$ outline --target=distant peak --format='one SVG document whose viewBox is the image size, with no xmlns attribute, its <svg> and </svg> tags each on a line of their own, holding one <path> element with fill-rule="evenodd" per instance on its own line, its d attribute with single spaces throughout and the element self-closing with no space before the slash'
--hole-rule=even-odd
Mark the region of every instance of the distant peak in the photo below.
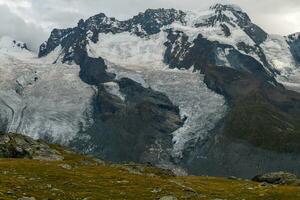
<svg viewBox="0 0 300 200">
<path fill-rule="evenodd" d="M 300 39 L 300 32 L 299 32 L 286 36 L 291 40 L 295 40 Z"/>
<path fill-rule="evenodd" d="M 215 10 L 222 11 L 227 10 L 243 12 L 243 11 L 240 6 L 239 6 L 235 4 L 223 4 L 217 3 L 210 7 L 210 9 Z"/>
<path fill-rule="evenodd" d="M 26 43 L 18 41 L 8 36 L 3 36 L 1 37 L 0 38 L 0 48 L 9 49 L 13 49 L 28 50 Z"/>
</svg>

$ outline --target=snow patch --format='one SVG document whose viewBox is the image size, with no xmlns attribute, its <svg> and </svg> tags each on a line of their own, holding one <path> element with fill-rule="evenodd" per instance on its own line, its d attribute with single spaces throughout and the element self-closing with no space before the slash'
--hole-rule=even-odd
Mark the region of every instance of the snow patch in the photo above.
<svg viewBox="0 0 300 200">
<path fill-rule="evenodd" d="M 125 99 L 124 95 L 120 92 L 120 88 L 118 84 L 119 83 L 113 82 L 108 82 L 103 84 L 105 90 L 112 95 L 119 97 L 120 99 L 124 101 Z"/>
<path fill-rule="evenodd" d="M 100 33 L 99 36 L 99 40 L 96 44 L 91 41 L 89 43 L 88 50 L 89 56 L 94 57 L 100 56 L 105 59 L 115 64 L 121 65 L 125 65 L 133 69 L 139 70 L 144 66 L 150 66 L 153 68 L 161 68 L 164 64 L 162 58 L 165 52 L 166 48 L 163 43 L 168 40 L 166 38 L 166 33 L 162 32 L 159 34 L 154 35 L 147 38 L 142 38 L 127 32 L 123 33 L 115 34 L 110 33 L 106 34 Z"/>
</svg>

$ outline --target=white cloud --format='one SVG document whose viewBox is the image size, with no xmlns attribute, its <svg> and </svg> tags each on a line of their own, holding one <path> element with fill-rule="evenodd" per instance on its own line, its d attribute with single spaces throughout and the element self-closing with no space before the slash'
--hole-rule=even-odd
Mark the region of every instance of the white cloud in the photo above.
<svg viewBox="0 0 300 200">
<path fill-rule="evenodd" d="M 203 9 L 217 2 L 228 3 L 235 3 L 240 5 L 247 12 L 254 22 L 264 28 L 267 32 L 285 35 L 291 33 L 300 31 L 300 0 L 208 0 L 152 0 L 148 1 L 142 0 L 42 0 L 0 0 L 0 22 L 5 25 L 0 28 L 0 35 L 5 33 L 18 37 L 15 39 L 25 39 L 25 42 L 34 41 L 29 44 L 36 47 L 42 41 L 47 39 L 45 32 L 49 33 L 54 28 L 61 28 L 75 26 L 79 19 L 83 18 L 87 18 L 95 14 L 102 12 L 108 15 L 121 19 L 128 18 L 148 8 L 156 8 L 160 7 L 171 8 L 171 7 L 184 10 L 197 9 Z M 39 36 L 37 33 L 41 33 Z"/>
</svg>

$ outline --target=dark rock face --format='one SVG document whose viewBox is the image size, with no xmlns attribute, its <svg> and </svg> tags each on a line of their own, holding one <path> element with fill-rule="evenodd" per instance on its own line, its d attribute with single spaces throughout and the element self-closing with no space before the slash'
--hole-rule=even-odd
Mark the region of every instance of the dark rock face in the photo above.
<svg viewBox="0 0 300 200">
<path fill-rule="evenodd" d="M 173 105 L 169 99 L 164 95 L 149 88 L 144 88 L 139 84 L 125 77 L 119 81 L 112 82 L 120 87 L 120 92 L 124 95 L 125 99 L 118 97 L 107 92 L 104 85 L 99 85 L 99 92 L 95 104 L 97 108 L 97 115 L 95 125 L 86 133 L 92 136 L 92 142 L 99 145 L 92 151 L 97 155 L 103 158 L 118 162 L 127 162 L 131 161 L 140 162 L 150 162 L 156 165 L 161 159 L 170 160 L 170 150 L 172 147 L 172 138 L 171 133 L 183 125 L 183 121 L 179 117 L 179 109 Z"/>
<path fill-rule="evenodd" d="M 92 58 L 88 56 L 86 52 L 80 49 L 80 50 L 74 52 L 74 60 L 80 67 L 80 73 L 79 75 L 82 80 L 87 83 L 91 85 L 95 85 L 97 86 L 101 83 L 107 82 L 113 80 L 115 76 L 114 74 L 107 73 L 106 71 L 107 67 L 104 61 L 101 57 L 97 58 Z"/>
<path fill-rule="evenodd" d="M 165 60 L 172 68 L 188 68 L 193 67 L 201 71 L 205 76 L 205 82 L 209 88 L 220 94 L 224 95 L 231 106 L 231 110 L 226 118 L 223 133 L 232 137 L 247 141 L 256 146 L 267 149 L 283 152 L 300 152 L 299 139 L 300 133 L 299 121 L 300 111 L 300 95 L 295 92 L 287 91 L 282 85 L 278 84 L 271 74 L 266 71 L 263 65 L 251 57 L 240 53 L 231 46 L 209 41 L 200 35 L 190 44 L 187 37 L 184 33 L 169 31 L 168 42 L 166 43 L 167 49 L 165 56 Z M 232 67 L 217 66 L 218 62 L 216 55 L 218 51 L 227 49 L 226 58 Z M 274 136 L 279 140 L 273 140 Z"/>
<path fill-rule="evenodd" d="M 300 94 L 287 90 L 279 84 L 263 78 L 259 78 L 255 75 L 236 71 L 228 68 L 214 67 L 206 67 L 204 74 L 206 74 L 205 81 L 210 88 L 225 95 L 232 106 L 231 111 L 228 115 L 225 122 L 224 133 L 234 138 L 242 139 L 262 148 L 282 152 L 300 152 L 299 139 L 300 129 L 299 125 L 300 107 Z"/>
<path fill-rule="evenodd" d="M 236 25 L 234 24 L 237 24 L 241 29 L 245 31 L 250 38 L 258 45 L 262 43 L 266 40 L 268 35 L 266 32 L 256 25 L 252 23 L 250 17 L 244 12 L 229 5 L 217 4 L 210 8 L 215 10 L 215 15 L 207 19 L 205 23 L 196 24 L 196 27 L 207 26 L 213 26 L 217 24 L 215 23 L 220 23 L 226 36 L 230 36 L 230 33 L 228 32 L 228 28 L 226 28 L 226 25 L 221 23 L 226 23 L 227 23 L 235 27 Z M 230 19 L 224 12 L 229 11 L 233 14 L 236 19 L 234 20 Z"/>
<path fill-rule="evenodd" d="M 45 56 L 51 52 L 62 42 L 64 37 L 72 32 L 72 29 L 70 28 L 68 29 L 59 30 L 61 29 L 55 29 L 52 31 L 50 36 L 47 42 L 41 45 L 39 53 L 39 57 L 41 57 Z"/>
<path fill-rule="evenodd" d="M 243 71 L 257 75 L 269 79 L 271 78 L 267 71 L 265 70 L 264 66 L 252 57 L 247 55 L 242 54 L 230 45 L 221 44 L 215 41 L 213 42 L 208 40 L 200 35 L 194 40 L 192 45 L 188 40 L 188 37 L 184 33 L 180 32 L 174 32 L 170 29 L 168 36 L 168 40 L 165 44 L 167 48 L 165 55 L 165 62 L 169 64 L 173 68 L 189 68 L 194 65 L 194 68 L 202 71 L 203 67 L 213 65 L 218 65 L 222 66 L 223 63 L 220 63 L 217 56 L 218 52 L 227 50 L 228 52 L 226 58 L 231 66 L 235 69 L 239 71 Z"/>
<path fill-rule="evenodd" d="M 300 64 L 300 35 L 298 32 L 297 34 L 293 34 L 287 37 L 287 40 L 290 46 L 291 51 L 294 57 L 298 64 Z"/>
<path fill-rule="evenodd" d="M 136 24 L 141 25 L 142 30 L 143 30 L 149 35 L 156 34 L 160 32 L 162 27 L 170 24 L 176 21 L 178 21 L 182 23 L 184 23 L 184 18 L 186 14 L 184 12 L 175 10 L 176 9 L 147 9 L 145 13 L 141 13 L 133 18 L 133 19 L 128 22 L 131 24 L 136 27 Z M 125 23 L 129 23 L 127 22 L 125 22 Z"/>
<path fill-rule="evenodd" d="M 184 22 L 185 13 L 174 9 L 149 9 L 142 13 L 130 19 L 125 21 L 119 21 L 114 18 L 108 18 L 105 14 L 101 13 L 90 18 L 85 21 L 84 20 L 80 20 L 77 27 L 65 29 L 54 29 L 51 34 L 47 42 L 41 45 L 39 55 L 40 58 L 48 54 L 61 44 L 64 56 L 63 62 L 72 61 L 74 58 L 73 51 L 78 48 L 80 49 L 84 49 L 87 42 L 87 35 L 92 42 L 97 42 L 99 33 L 111 33 L 115 34 L 123 32 L 130 32 L 142 37 L 149 35 L 155 34 L 160 32 L 162 27 L 170 24 L 175 21 Z"/>
<path fill-rule="evenodd" d="M 239 140 L 235 138 L 226 136 L 227 135 L 222 134 L 222 127 L 224 123 L 219 125 L 219 127 L 211 133 L 211 137 L 205 142 L 198 143 L 193 151 L 185 152 L 186 155 L 182 164 L 191 174 L 215 176 L 231 176 L 247 178 L 252 178 L 258 174 L 263 174 L 267 172 L 278 171 L 287 171 L 299 175 L 300 164 L 296 161 L 300 159 L 300 155 L 296 153 L 280 153 L 255 147 L 244 140 Z"/>
<path fill-rule="evenodd" d="M 240 50 L 248 54 L 255 52 L 257 56 L 258 56 L 260 60 L 263 64 L 268 70 L 270 72 L 274 74 L 280 74 L 280 72 L 273 68 L 268 62 L 265 54 L 264 53 L 262 48 L 258 45 L 257 44 L 253 46 L 247 45 L 247 44 L 243 42 L 239 42 L 237 45 L 238 50 Z"/>
<path fill-rule="evenodd" d="M 40 141 L 36 141 L 28 137 L 22 135 L 9 133 L 7 134 L 0 133 L 0 157 L 5 158 L 25 158 L 41 160 L 62 160 L 63 158 L 58 151 L 55 150 L 50 148 L 47 144 Z"/>
<path fill-rule="evenodd" d="M 28 50 L 27 44 L 25 43 L 18 42 L 15 40 L 13 40 L 13 44 L 19 48 L 23 49 Z"/>
</svg>

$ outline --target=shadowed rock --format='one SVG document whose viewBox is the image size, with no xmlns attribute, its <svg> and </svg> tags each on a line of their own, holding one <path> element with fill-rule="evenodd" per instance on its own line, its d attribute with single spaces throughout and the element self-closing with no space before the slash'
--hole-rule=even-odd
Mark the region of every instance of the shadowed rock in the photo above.
<svg viewBox="0 0 300 200">
<path fill-rule="evenodd" d="M 0 133 L 0 158 L 26 158 L 38 160 L 63 160 L 63 158 L 58 151 L 55 150 L 50 148 L 47 144 L 41 141 L 36 141 L 29 137 L 17 134 L 11 133 L 6 134 L 2 133 Z"/>
</svg>

